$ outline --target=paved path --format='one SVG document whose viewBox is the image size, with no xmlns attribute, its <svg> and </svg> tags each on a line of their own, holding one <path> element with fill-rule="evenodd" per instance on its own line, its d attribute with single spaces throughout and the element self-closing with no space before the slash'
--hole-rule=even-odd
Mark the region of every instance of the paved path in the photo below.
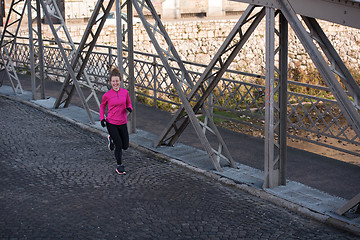
<svg viewBox="0 0 360 240">
<path fill-rule="evenodd" d="M 359 239 L 354 235 L 306 218 L 235 188 L 230 187 L 130 147 L 124 154 L 124 160 L 128 174 L 121 177 L 114 172 L 115 163 L 113 153 L 107 150 L 105 139 L 98 135 L 81 129 L 69 123 L 24 104 L 0 97 L 0 124 L 1 128 L 0 147 L 0 239 L 183 239 Z"/>
</svg>

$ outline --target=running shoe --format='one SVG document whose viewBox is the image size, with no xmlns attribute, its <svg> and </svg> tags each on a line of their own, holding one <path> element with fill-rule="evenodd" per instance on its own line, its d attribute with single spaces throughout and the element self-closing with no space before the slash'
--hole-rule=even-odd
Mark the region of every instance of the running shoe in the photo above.
<svg viewBox="0 0 360 240">
<path fill-rule="evenodd" d="M 108 147 L 110 151 L 113 151 L 115 147 L 115 146 L 111 137 L 110 136 L 109 134 L 108 139 Z"/>
<path fill-rule="evenodd" d="M 118 165 L 116 169 L 116 172 L 121 175 L 124 174 L 126 174 L 125 169 L 123 165 Z"/>
</svg>

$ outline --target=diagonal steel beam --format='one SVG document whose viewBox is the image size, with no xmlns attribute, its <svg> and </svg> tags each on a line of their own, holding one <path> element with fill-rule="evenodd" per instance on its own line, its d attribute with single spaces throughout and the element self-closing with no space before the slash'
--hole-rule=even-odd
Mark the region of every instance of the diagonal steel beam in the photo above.
<svg viewBox="0 0 360 240">
<path fill-rule="evenodd" d="M 3 31 L 2 35 L 0 36 L 1 40 L 0 39 L 1 62 L 7 75 L 11 83 L 14 93 L 14 94 L 23 93 L 23 90 L 15 68 L 15 65 L 11 58 L 21 24 L 24 14 L 25 8 L 27 1 L 21 0 L 16 1 L 14 0 L 11 3 L 9 11 Z M 20 3 L 24 5 L 21 12 L 16 11 L 16 6 L 20 5 Z M 3 79 L 0 79 L 0 86 L 2 85 Z M 15 26 L 15 31 L 10 31 L 13 29 L 12 26 Z"/>
<path fill-rule="evenodd" d="M 104 0 L 99 0 L 89 21 L 87 27 L 80 43 L 72 59 L 72 68 L 77 71 L 77 79 L 79 80 L 84 72 L 87 63 L 98 38 L 105 23 L 107 17 L 115 0 L 111 0 L 107 2 L 107 6 Z M 59 95 L 55 103 L 55 107 L 59 107 L 61 103 L 65 101 L 65 108 L 69 105 L 75 89 L 76 89 L 76 86 L 72 86 L 69 93 L 67 89 L 71 82 L 71 77 L 72 76 L 68 75 L 63 85 Z M 103 15 L 99 18 L 98 18 L 100 11 L 103 11 Z M 64 101 L 62 101 L 66 92 L 67 96 Z M 85 56 L 82 55 L 86 50 Z"/>
<path fill-rule="evenodd" d="M 52 32 L 56 42 L 58 46 L 66 67 L 78 93 L 84 108 L 85 109 L 87 113 L 91 123 L 94 123 L 94 121 L 87 103 L 76 76 L 74 69 L 70 63 L 66 54 L 65 50 L 59 37 L 52 21 L 51 16 L 47 8 L 48 4 L 43 0 L 39 0 L 44 13 L 47 21 Z"/>
<path fill-rule="evenodd" d="M 75 90 L 77 91 L 82 101 L 83 105 L 87 112 L 90 119 L 91 123 L 95 123 L 91 115 L 89 106 L 87 102 L 80 87 L 79 81 L 84 73 L 86 78 L 85 68 L 94 47 L 104 25 L 107 17 L 115 0 L 109 0 L 106 5 L 105 0 L 99 0 L 89 21 L 87 27 L 80 43 L 75 53 L 72 58 L 71 67 L 75 75 L 75 79 L 70 72 L 69 72 L 63 84 L 55 103 L 55 108 L 58 108 L 64 102 L 64 107 L 68 107 L 70 103 Z M 98 17 L 100 10 L 103 11 L 103 15 L 99 19 Z M 91 93 L 96 96 L 94 89 Z M 70 85 L 71 87 L 70 91 L 67 90 Z M 91 84 L 89 80 L 87 84 Z M 85 51 L 85 56 L 82 55 Z M 89 87 L 92 89 L 91 85 L 87 87 Z M 99 106 L 99 102 L 97 101 L 97 102 Z"/>
<path fill-rule="evenodd" d="M 133 4 L 161 60 L 168 74 L 170 79 L 176 90 L 182 102 L 184 109 L 187 113 L 187 117 L 192 124 L 199 138 L 216 170 L 221 171 L 220 160 L 223 159 L 229 162 L 231 166 L 235 167 L 233 161 L 225 144 L 216 128 L 215 124 L 212 124 L 212 119 L 206 109 L 204 109 L 205 119 L 209 121 L 211 130 L 211 132 L 215 134 L 219 142 L 218 150 L 213 149 L 208 140 L 205 133 L 205 131 L 210 128 L 203 124 L 201 125 L 194 112 L 190 104 L 189 99 L 186 93 L 194 86 L 187 71 L 184 66 L 168 35 L 157 14 L 150 0 L 144 0 L 140 1 L 132 0 Z M 155 23 L 151 23 L 145 19 L 144 12 L 143 14 L 144 9 L 149 10 L 155 20 Z M 178 65 L 180 70 L 180 75 L 174 72 L 174 68 L 170 66 L 169 61 L 170 58 L 174 59 Z M 163 42 L 165 42 L 165 47 L 160 46 L 159 42 L 155 36 L 162 37 Z M 222 153 L 223 151 L 226 156 L 225 157 Z"/>
<path fill-rule="evenodd" d="M 347 95 L 323 57 L 300 21 L 288 0 L 278 0 L 279 5 L 282 12 L 287 19 L 290 25 L 294 31 L 311 58 L 326 83 L 336 99 L 338 103 L 339 107 L 347 120 L 349 125 L 353 128 L 354 132 L 360 137 L 360 115 Z"/>
<path fill-rule="evenodd" d="M 254 15 L 251 15 L 256 6 L 250 5 L 245 11 L 216 54 L 199 79 L 189 95 L 189 99 L 193 99 L 198 94 L 202 93 L 201 97 L 197 101 L 193 109 L 196 114 L 203 106 L 206 100 L 210 94 L 217 85 L 221 78 L 237 55 L 265 15 L 265 10 L 263 9 Z M 186 116 L 184 107 L 181 106 L 160 137 L 156 145 L 158 146 L 162 144 L 172 145 L 179 137 L 189 123 L 189 118 L 184 117 Z M 246 31 L 242 32 L 242 26 L 252 20 L 253 21 Z M 210 80 L 210 82 L 207 88 L 203 85 Z M 238 34 L 240 39 L 239 41 L 234 40 Z M 171 137 L 169 135 L 173 129 L 175 132 Z M 179 127 L 175 123 L 183 121 Z M 220 65 L 219 69 L 215 71 L 216 65 Z M 206 108 L 204 108 L 206 112 Z"/>
<path fill-rule="evenodd" d="M 16 42 L 17 36 L 19 31 L 26 7 L 26 5 L 27 1 L 23 0 L 13 0 L 10 6 L 9 12 L 6 21 L 5 25 L 3 29 L 3 33 L 1 37 L 0 45 L 1 49 L 3 46 L 7 46 L 8 49 L 10 53 L 11 53 L 13 49 Z M 16 11 L 15 7 L 21 4 L 22 4 L 24 5 L 21 12 Z M 16 27 L 14 32 L 10 30 L 13 25 L 17 26 Z"/>
<path fill-rule="evenodd" d="M 94 49 L 97 40 L 105 23 L 107 17 L 112 7 L 115 0 L 110 0 L 106 4 L 104 0 L 99 0 L 89 21 L 87 27 L 73 59 L 72 62 L 73 69 L 76 69 L 77 73 L 77 79 L 79 80 L 84 72 L 85 68 L 93 49 Z M 64 83 L 59 97 L 58 98 L 56 103 L 60 102 L 66 91 L 67 86 L 69 86 L 70 80 L 70 76 L 68 76 Z M 70 92 L 65 100 L 65 104 L 64 107 L 66 107 L 70 104 L 75 88 L 74 84 L 70 91 Z M 98 17 L 100 10 L 103 10 L 103 14 L 99 19 Z M 97 21 L 101 21 L 97 26 L 96 21 Z M 82 55 L 85 51 L 85 56 Z"/>
<path fill-rule="evenodd" d="M 132 2 L 148 34 L 152 38 L 157 41 L 155 35 L 157 34 L 163 37 L 163 39 L 165 42 L 167 49 L 164 49 L 160 47 L 159 43 L 157 43 L 159 52 L 164 56 L 167 61 L 171 58 L 175 60 L 182 75 L 183 76 L 176 76 L 176 78 L 181 84 L 186 85 L 193 88 L 193 82 L 180 57 L 170 39 L 157 13 L 150 0 L 127 0 Z M 143 11 L 145 10 L 150 11 L 155 22 L 154 24 L 146 20 Z"/>
<path fill-rule="evenodd" d="M 4 69 L 0 70 L 5 72 L 9 79 L 13 90 L 14 94 L 18 94 L 18 93 L 22 94 L 23 92 L 23 90 L 18 76 L 16 71 L 15 66 L 8 51 L 6 46 L 3 46 L 1 50 L 0 51 L 1 64 Z M 3 82 L 3 78 L 1 78 L 0 83 L 0 87 L 1 87 Z"/>
<path fill-rule="evenodd" d="M 360 213 L 360 193 L 358 193 L 358 194 L 346 203 L 336 211 L 337 214 L 342 215 L 344 214 L 353 208 L 357 206 L 358 206 L 355 212 L 358 213 Z"/>
<path fill-rule="evenodd" d="M 310 35 L 314 37 L 314 40 L 316 40 L 331 64 L 333 65 L 330 67 L 334 74 L 338 75 L 341 81 L 346 87 L 352 97 L 353 97 L 355 106 L 360 110 L 360 88 L 337 52 L 323 31 L 316 19 L 308 17 L 302 16 L 302 18 L 307 26 L 310 30 Z"/>
<path fill-rule="evenodd" d="M 47 0 L 47 4 L 51 10 L 50 14 L 52 18 L 56 20 L 57 24 L 60 26 L 56 28 L 56 33 L 61 33 L 57 35 L 64 35 L 66 39 L 61 39 L 62 44 L 70 45 L 71 51 L 68 58 L 72 59 L 75 56 L 77 48 L 76 47 L 67 28 L 65 21 L 59 8 L 57 5 L 56 0 Z M 85 100 L 88 102 L 91 97 L 93 97 L 99 109 L 100 103 L 100 102 L 96 94 L 93 83 L 90 80 L 90 78 L 86 71 L 84 71 L 84 77 L 85 83 L 82 83 L 82 86 L 85 87 L 89 88 L 90 92 L 88 96 Z M 54 108 L 57 108 L 61 103 L 57 105 L 56 106 L 56 102 Z M 78 63 L 82 64 L 81 58 Z M 62 31 L 62 33 L 59 32 Z"/>
</svg>

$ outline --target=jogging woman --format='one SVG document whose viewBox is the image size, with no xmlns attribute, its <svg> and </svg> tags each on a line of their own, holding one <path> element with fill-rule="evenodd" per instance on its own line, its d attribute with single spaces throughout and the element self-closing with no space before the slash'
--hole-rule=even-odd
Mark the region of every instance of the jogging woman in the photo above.
<svg viewBox="0 0 360 240">
<path fill-rule="evenodd" d="M 133 108 L 130 99 L 128 91 L 126 89 L 120 88 L 121 78 L 120 72 L 118 68 L 112 68 L 110 72 L 110 83 L 112 87 L 110 90 L 103 95 L 102 100 L 100 107 L 100 119 L 102 127 L 106 126 L 110 137 L 109 139 L 110 143 L 109 147 L 113 148 L 112 144 L 116 145 L 115 146 L 115 151 L 114 152 L 117 163 L 116 172 L 119 174 L 126 174 L 125 169 L 122 163 L 122 150 L 126 150 L 129 146 L 129 136 L 127 126 L 127 111 L 132 112 Z M 105 110 L 107 106 L 108 108 L 107 116 L 105 119 Z"/>
</svg>

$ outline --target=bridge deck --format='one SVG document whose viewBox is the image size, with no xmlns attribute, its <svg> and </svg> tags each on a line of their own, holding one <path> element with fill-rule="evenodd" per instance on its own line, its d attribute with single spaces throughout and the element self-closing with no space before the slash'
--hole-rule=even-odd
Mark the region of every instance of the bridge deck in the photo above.
<svg viewBox="0 0 360 240">
<path fill-rule="evenodd" d="M 360 167 L 322 156 L 288 147 L 288 181 L 286 186 L 262 190 L 263 178 L 263 149 L 264 145 L 263 140 L 232 132 L 225 129 L 220 129 L 222 135 L 227 143 L 239 169 L 235 169 L 225 166 L 223 172 L 215 172 L 213 167 L 192 129 L 188 127 L 178 143 L 173 147 L 164 147 L 154 148 L 153 143 L 163 128 L 163 123 L 171 119 L 171 114 L 142 104 L 137 104 L 137 133 L 131 135 L 132 146 L 139 146 L 163 155 L 180 165 L 184 165 L 196 171 L 210 175 L 216 178 L 223 177 L 224 181 L 233 181 L 240 184 L 246 190 L 258 195 L 265 192 L 293 204 L 298 205 L 329 218 L 341 219 L 346 224 L 354 225 L 360 228 L 359 218 L 348 219 L 337 216 L 334 212 L 360 191 L 360 186 L 356 183 L 360 182 Z M 87 116 L 82 108 L 72 105 L 68 108 L 53 109 L 54 100 L 61 83 L 51 82 L 46 82 L 47 94 L 49 99 L 32 101 L 64 118 L 70 119 L 90 129 L 100 132 L 105 136 L 105 132 L 98 122 L 90 127 Z M 14 96 L 11 87 L 5 85 L 0 88 L 0 94 Z M 25 94 L 16 96 L 17 99 L 27 101 L 31 100 L 31 93 L 26 90 Z M 25 75 L 21 77 L 24 89 L 29 90 L 30 82 Z M 73 103 L 80 103 L 75 95 Z M 98 119 L 97 115 L 93 116 Z"/>
</svg>

